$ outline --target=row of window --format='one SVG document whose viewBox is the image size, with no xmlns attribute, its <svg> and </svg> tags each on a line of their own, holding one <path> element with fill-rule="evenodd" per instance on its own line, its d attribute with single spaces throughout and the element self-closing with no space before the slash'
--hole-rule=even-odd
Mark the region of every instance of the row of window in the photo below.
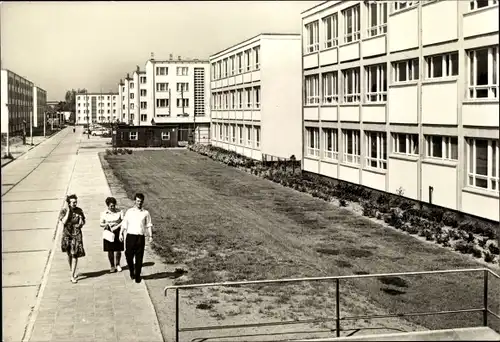
<svg viewBox="0 0 500 342">
<path fill-rule="evenodd" d="M 243 146 L 254 147 L 260 147 L 260 126 L 243 125 L 215 123 L 212 123 L 212 134 L 213 140 L 217 140 L 221 142 L 226 142 L 236 144 Z"/>
<path fill-rule="evenodd" d="M 213 109 L 216 110 L 240 109 L 245 108 L 260 108 L 261 98 L 261 91 L 260 86 L 256 86 L 258 87 L 240 89 L 229 91 L 220 92 L 212 93 L 212 99 Z"/>
<path fill-rule="evenodd" d="M 488 47 L 467 51 L 467 70 L 467 83 L 468 87 L 467 98 L 472 99 L 497 99 L 499 95 L 499 84 L 498 77 L 499 73 L 498 52 L 498 47 Z M 364 67 L 364 81 L 365 87 L 364 102 L 385 102 L 387 98 L 387 72 L 386 64 L 378 64 Z M 439 79 L 458 76 L 458 52 L 449 53 L 425 57 L 425 79 Z M 360 73 L 361 67 L 340 70 L 343 80 L 343 103 L 360 102 L 361 96 Z M 406 82 L 419 80 L 419 64 L 418 59 L 411 59 L 391 63 L 392 69 L 392 83 L 396 84 Z M 339 82 L 338 71 L 323 73 L 321 79 L 322 95 L 321 100 L 323 104 L 335 103 L 339 102 Z M 320 103 L 320 92 L 319 75 L 305 76 L 305 105 Z"/>
<path fill-rule="evenodd" d="M 100 102 L 95 104 L 99 107 L 110 107 L 111 105 L 111 103 L 105 103 Z M 77 105 L 79 107 L 90 107 L 88 106 L 92 103 L 90 102 L 86 103 L 82 103 L 78 102 Z M 112 105 L 114 107 L 116 107 L 116 102 L 113 102 Z"/>
<path fill-rule="evenodd" d="M 157 66 L 156 69 L 156 75 L 159 76 L 167 76 L 168 74 L 169 68 L 167 67 L 163 67 Z M 187 67 L 177 67 L 176 70 L 176 75 L 179 76 L 188 76 L 189 68 Z M 143 76 L 140 78 L 144 77 L 144 81 L 141 81 L 141 83 L 146 83 L 146 78 L 147 77 Z"/>
<path fill-rule="evenodd" d="M 216 80 L 239 74 L 253 70 L 260 70 L 260 64 L 259 62 L 260 58 L 260 45 L 255 47 L 244 51 L 219 61 L 211 64 L 212 74 L 212 80 Z"/>
<path fill-rule="evenodd" d="M 323 129 L 321 139 L 319 128 L 306 128 L 306 156 L 320 157 L 326 160 L 340 160 L 345 163 L 359 165 L 361 161 L 360 130 L 341 129 L 342 138 L 340 142 L 337 129 Z M 468 186 L 499 192 L 499 141 L 475 138 L 466 138 L 467 178 Z M 364 168 L 387 169 L 387 134 L 383 132 L 365 131 L 365 155 Z M 425 158 L 458 161 L 458 137 L 449 136 L 426 135 L 425 140 Z M 418 134 L 392 133 L 392 153 L 413 156 L 419 156 L 419 143 Z M 343 144 L 339 151 L 339 143 Z M 338 155 L 340 150 L 342 155 Z"/>
<path fill-rule="evenodd" d="M 176 85 L 177 92 L 188 92 L 189 90 L 189 83 L 185 82 L 177 82 Z M 160 82 L 156 83 L 156 91 L 159 92 L 167 92 L 169 89 L 169 83 L 165 82 Z M 147 90 L 145 89 L 140 89 L 140 96 L 146 96 L 147 94 Z M 133 99 L 134 97 L 134 93 L 130 93 L 130 98 Z M 125 87 L 122 88 L 122 93 L 125 93 Z M 124 100 L 126 96 L 122 96 L 122 100 Z"/>
<path fill-rule="evenodd" d="M 191 105 L 189 99 L 176 99 L 176 102 L 177 108 L 187 108 Z M 159 108 L 168 108 L 169 106 L 169 99 L 156 99 L 156 107 Z M 141 101 L 140 104 L 140 109 L 146 109 L 148 108 L 147 103 L 146 101 Z M 134 103 L 130 103 L 130 109 L 134 109 L 135 107 Z M 126 109 L 126 105 L 124 104 L 123 103 L 122 108 L 124 110 Z"/>
<path fill-rule="evenodd" d="M 344 44 L 359 41 L 361 34 L 361 21 L 365 19 L 367 23 L 366 30 L 366 36 L 371 37 L 387 33 L 388 4 L 391 4 L 392 14 L 407 8 L 416 6 L 419 2 L 414 0 L 408 1 L 402 1 L 364 1 L 364 5 L 366 9 L 366 18 L 361 18 L 361 5 L 357 4 L 341 11 L 340 16 L 342 20 L 342 31 L 341 36 Z M 311 53 L 323 49 L 327 49 L 339 45 L 339 13 L 337 12 L 324 17 L 318 20 L 308 23 L 304 26 L 305 31 L 304 44 L 304 53 Z M 469 10 L 475 10 L 485 7 L 497 5 L 498 0 L 469 0 Z M 321 34 L 320 31 L 320 21 L 321 23 Z"/>
<path fill-rule="evenodd" d="M 89 102 L 92 98 L 96 98 L 98 100 L 106 100 L 110 101 L 111 100 L 111 96 L 106 96 L 108 97 L 103 96 L 87 95 L 78 95 L 76 98 L 77 102 L 78 101 L 82 100 L 83 102 L 86 98 Z M 112 99 L 114 101 L 116 101 L 117 96 L 113 94 Z"/>
<path fill-rule="evenodd" d="M 138 135 L 139 135 L 137 131 L 132 131 L 130 132 L 129 133 L 129 140 L 138 140 Z M 161 134 L 161 140 L 170 140 L 170 132 L 168 131 L 162 131 Z M 142 120 L 140 121 L 144 121 L 146 120 Z"/>
<path fill-rule="evenodd" d="M 78 109 L 77 112 L 78 113 L 85 113 L 85 114 L 89 113 L 89 110 L 82 110 Z M 102 114 L 106 113 L 106 111 L 104 110 L 97 110 L 97 113 Z M 113 114 L 117 113 L 116 112 L 116 109 L 113 109 Z M 109 109 L 107 111 L 108 115 L 109 114 L 111 113 Z"/>
</svg>

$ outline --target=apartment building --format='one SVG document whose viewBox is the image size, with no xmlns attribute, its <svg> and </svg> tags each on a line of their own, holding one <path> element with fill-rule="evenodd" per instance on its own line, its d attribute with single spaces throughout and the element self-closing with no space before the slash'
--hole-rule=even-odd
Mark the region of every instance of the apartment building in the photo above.
<svg viewBox="0 0 500 342">
<path fill-rule="evenodd" d="M 141 71 L 138 65 L 131 78 L 129 74 L 119 84 L 120 113 L 121 121 L 135 126 L 168 125 L 177 127 L 179 131 L 178 141 L 187 141 L 190 134 L 194 131 L 194 138 L 196 142 L 209 143 L 210 112 L 209 101 L 209 62 L 195 59 L 191 60 L 179 58 L 175 61 L 172 57 L 168 60 L 156 60 L 152 58 L 146 62 L 145 70 Z"/>
<path fill-rule="evenodd" d="M 1 90 L 1 133 L 6 135 L 7 131 L 11 135 L 15 135 L 22 134 L 24 127 L 29 135 L 30 130 L 30 125 L 36 130 L 43 126 L 43 119 L 46 106 L 46 91 L 36 85 L 31 81 L 7 69 L 2 69 L 0 78 Z"/>
<path fill-rule="evenodd" d="M 303 75 L 304 170 L 380 190 L 498 221 L 499 217 L 499 128 L 498 0 L 445 1 L 327 1 L 302 13 Z"/>
<path fill-rule="evenodd" d="M 211 70 L 212 125 L 211 144 L 259 160 L 272 160 L 278 158 L 290 158 L 293 154 L 298 159 L 302 158 L 301 121 L 301 85 L 300 34 L 276 34 L 264 33 L 239 43 L 222 51 L 210 56 Z"/>
<path fill-rule="evenodd" d="M 110 93 L 101 92 L 97 93 L 91 93 L 77 94 L 75 102 L 76 124 L 78 125 L 82 125 L 90 123 L 108 123 L 115 122 L 118 117 L 118 94 L 109 92 Z"/>
</svg>

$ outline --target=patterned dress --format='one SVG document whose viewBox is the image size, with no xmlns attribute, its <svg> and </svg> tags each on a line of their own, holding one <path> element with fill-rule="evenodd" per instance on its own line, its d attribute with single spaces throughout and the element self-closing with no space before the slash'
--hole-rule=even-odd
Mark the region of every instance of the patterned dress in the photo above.
<svg viewBox="0 0 500 342">
<path fill-rule="evenodd" d="M 113 212 L 109 210 L 105 210 L 107 211 L 102 212 L 100 218 L 100 224 L 102 225 L 113 226 L 120 223 L 123 219 L 123 212 L 119 211 Z M 108 240 L 103 239 L 103 251 L 108 252 L 115 252 L 124 251 L 124 243 L 121 241 L 119 239 L 121 228 L 116 229 L 112 232 L 115 234 L 114 242 L 106 241 Z M 110 230 L 107 226 L 105 229 Z"/>
<path fill-rule="evenodd" d="M 76 258 L 85 257 L 85 252 L 83 244 L 83 237 L 81 228 L 85 223 L 85 216 L 82 209 L 78 207 L 74 208 L 76 209 L 72 209 L 71 216 L 68 220 L 64 225 L 61 243 L 61 250 L 71 256 Z M 60 220 L 66 215 L 67 209 L 65 208 L 60 211 L 59 220 Z"/>
</svg>

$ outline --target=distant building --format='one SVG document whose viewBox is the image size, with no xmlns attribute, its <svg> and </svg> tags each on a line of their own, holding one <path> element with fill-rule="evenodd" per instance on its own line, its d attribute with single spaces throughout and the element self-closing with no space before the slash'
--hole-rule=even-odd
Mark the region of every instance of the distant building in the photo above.
<svg viewBox="0 0 500 342">
<path fill-rule="evenodd" d="M 327 1 L 302 13 L 304 98 L 303 107 L 304 147 L 303 170 L 380 190 L 497 221 L 499 217 L 499 92 L 498 1 Z"/>
<path fill-rule="evenodd" d="M 244 41 L 210 56 L 211 70 L 211 95 L 212 99 L 211 126 L 211 144 L 259 160 L 263 159 L 270 160 L 277 158 L 290 158 L 293 154 L 299 161 L 302 155 L 301 122 L 301 47 L 300 34 L 271 34 L 265 33 Z"/>
<path fill-rule="evenodd" d="M 106 93 L 92 93 L 76 94 L 75 106 L 76 124 L 81 125 L 89 123 L 109 123 L 114 122 L 119 118 L 118 109 L 118 93 Z"/>
<path fill-rule="evenodd" d="M 194 129 L 194 141 L 208 143 L 209 139 L 210 116 L 209 97 L 209 61 L 195 60 L 176 59 L 160 60 L 151 59 L 146 62 L 145 71 L 138 69 L 119 82 L 119 121 L 135 126 L 172 125 L 178 126 L 178 141 L 187 141 Z"/>
<path fill-rule="evenodd" d="M 1 110 L 1 130 L 2 134 L 9 132 L 10 135 L 22 134 L 24 126 L 28 135 L 30 131 L 30 124 L 36 130 L 43 129 L 43 118 L 46 108 L 46 103 L 47 95 L 45 90 L 37 86 L 31 81 L 9 70 L 2 69 L 0 78 L 1 90 L 0 102 Z"/>
</svg>

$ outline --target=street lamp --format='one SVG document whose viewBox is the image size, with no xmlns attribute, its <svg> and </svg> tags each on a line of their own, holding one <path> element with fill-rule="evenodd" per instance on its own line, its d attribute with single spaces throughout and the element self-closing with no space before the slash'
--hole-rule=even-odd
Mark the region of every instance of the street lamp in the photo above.
<svg viewBox="0 0 500 342">
<path fill-rule="evenodd" d="M 30 133 L 31 139 L 30 137 L 31 142 L 30 145 L 34 145 L 33 142 L 33 123 L 34 109 L 31 105 L 29 108 L 30 108 Z"/>
<path fill-rule="evenodd" d="M 6 103 L 7 111 L 7 118 L 8 122 L 7 126 L 6 145 L 6 152 L 5 156 L 6 158 L 10 158 L 10 144 L 9 140 L 10 120 L 9 114 L 10 110 L 10 104 Z"/>
</svg>

